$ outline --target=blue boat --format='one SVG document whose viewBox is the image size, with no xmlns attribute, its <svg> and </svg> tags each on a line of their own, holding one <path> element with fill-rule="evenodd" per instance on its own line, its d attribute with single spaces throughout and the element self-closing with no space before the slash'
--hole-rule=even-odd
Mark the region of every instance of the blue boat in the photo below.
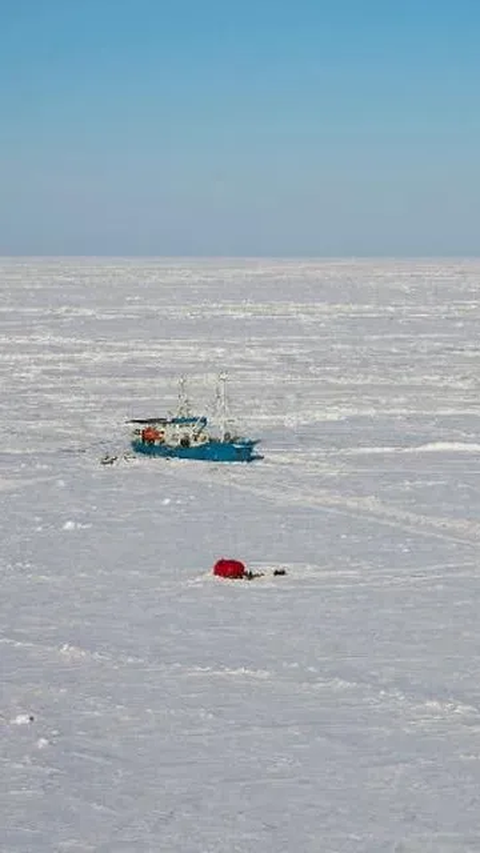
<svg viewBox="0 0 480 853">
<path fill-rule="evenodd" d="M 184 379 L 180 383 L 179 406 L 176 414 L 169 417 L 157 417 L 133 419 L 129 422 L 133 427 L 131 445 L 133 452 L 155 457 L 188 459 L 218 462 L 249 462 L 264 458 L 255 451 L 259 440 L 246 438 L 235 434 L 227 428 L 225 383 L 227 378 L 223 374 L 219 380 L 219 388 L 217 392 L 217 403 L 220 410 L 220 429 L 218 434 L 211 430 L 206 416 L 196 416 L 191 414 L 188 400 L 185 393 Z"/>
</svg>

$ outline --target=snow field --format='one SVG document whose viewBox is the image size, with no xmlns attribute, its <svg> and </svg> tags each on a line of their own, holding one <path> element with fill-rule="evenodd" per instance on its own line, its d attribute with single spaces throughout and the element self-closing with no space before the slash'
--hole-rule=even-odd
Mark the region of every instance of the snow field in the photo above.
<svg viewBox="0 0 480 853">
<path fill-rule="evenodd" d="M 3 440 L 0 452 L 0 497 L 2 509 L 0 656 L 2 667 L 0 812 L 2 853 L 225 853 L 292 853 L 467 853 L 480 850 L 480 707 L 478 535 L 480 450 L 478 387 L 479 261 L 211 261 L 88 259 L 2 259 L 0 263 L 0 412 Z M 216 373 L 228 370 L 233 412 L 248 433 L 262 438 L 264 461 L 247 466 L 127 458 L 127 418 L 175 408 L 177 377 L 186 373 L 197 406 L 209 404 Z M 265 576 L 252 582 L 226 582 L 211 577 L 211 567 L 219 556 L 235 556 Z M 117 465 L 101 467 L 104 452 L 119 453 Z M 287 569 L 286 577 L 272 577 L 276 566 Z"/>
</svg>

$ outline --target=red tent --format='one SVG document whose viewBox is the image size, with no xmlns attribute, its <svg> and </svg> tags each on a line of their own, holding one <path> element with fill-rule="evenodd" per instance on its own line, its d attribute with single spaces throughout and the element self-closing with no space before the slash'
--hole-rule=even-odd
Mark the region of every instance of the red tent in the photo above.
<svg viewBox="0 0 480 853">
<path fill-rule="evenodd" d="M 246 567 L 242 562 L 232 559 L 220 558 L 215 564 L 213 570 L 213 574 L 220 577 L 232 579 L 240 579 L 244 577 L 246 572 Z"/>
</svg>

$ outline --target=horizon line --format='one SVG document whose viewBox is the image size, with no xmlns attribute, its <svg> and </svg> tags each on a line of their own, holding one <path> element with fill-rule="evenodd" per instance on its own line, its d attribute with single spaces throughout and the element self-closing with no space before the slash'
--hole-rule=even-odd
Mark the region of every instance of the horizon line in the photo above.
<svg viewBox="0 0 480 853">
<path fill-rule="evenodd" d="M 41 260 L 76 260 L 134 260 L 189 261 L 276 261 L 317 261 L 321 262 L 336 261 L 350 262 L 355 261 L 437 261 L 480 260 L 480 254 L 449 254 L 439 255 L 417 254 L 407 255 L 381 254 L 377 255 L 371 254 L 319 255 L 310 254 L 286 255 L 267 254 L 263 255 L 249 254 L 243 255 L 231 254 L 208 255 L 154 254 L 95 254 L 78 253 L 58 254 L 28 253 L 24 254 L 18 253 L 8 254 L 0 253 L 0 260 L 20 260 L 24 259 Z"/>
</svg>

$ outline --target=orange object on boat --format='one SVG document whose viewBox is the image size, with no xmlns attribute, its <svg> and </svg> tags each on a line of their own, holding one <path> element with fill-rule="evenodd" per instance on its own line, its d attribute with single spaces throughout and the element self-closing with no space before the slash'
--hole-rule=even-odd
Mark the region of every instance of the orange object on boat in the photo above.
<svg viewBox="0 0 480 853">
<path fill-rule="evenodd" d="M 151 426 L 147 426 L 147 427 L 143 429 L 141 434 L 142 440 L 147 443 L 153 443 L 160 438 L 160 433 L 155 428 Z"/>
</svg>

